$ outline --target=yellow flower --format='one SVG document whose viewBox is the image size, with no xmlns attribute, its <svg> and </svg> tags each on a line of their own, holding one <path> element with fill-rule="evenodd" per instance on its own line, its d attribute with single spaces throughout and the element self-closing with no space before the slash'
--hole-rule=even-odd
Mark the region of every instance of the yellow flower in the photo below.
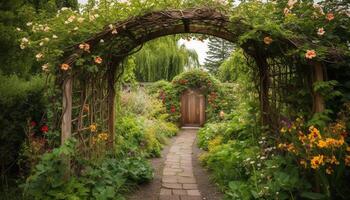
<svg viewBox="0 0 350 200">
<path fill-rule="evenodd" d="M 97 136 L 99 141 L 106 141 L 108 138 L 108 134 L 106 133 L 99 133 L 101 134 L 97 134 L 99 135 Z"/>
<path fill-rule="evenodd" d="M 311 168 L 316 169 L 318 169 L 320 165 L 322 165 L 324 162 L 324 156 L 322 155 L 317 155 L 319 156 L 314 156 L 311 160 Z"/>
<path fill-rule="evenodd" d="M 332 156 L 330 159 L 329 157 L 325 159 L 325 161 L 331 164 L 339 165 L 340 164 L 336 157 L 333 155 Z"/>
<path fill-rule="evenodd" d="M 317 145 L 319 148 L 327 148 L 328 146 L 326 141 L 322 140 L 320 140 Z"/>
<path fill-rule="evenodd" d="M 287 129 L 284 127 L 282 127 L 280 131 L 282 134 L 287 132 Z"/>
<path fill-rule="evenodd" d="M 95 124 L 91 124 L 90 127 L 89 127 L 91 132 L 96 132 L 97 128 L 97 125 Z"/>
<path fill-rule="evenodd" d="M 329 166 L 326 170 L 327 175 L 328 174 L 332 174 L 333 173 L 333 169 L 330 167 Z"/>
<path fill-rule="evenodd" d="M 315 142 L 317 140 L 322 138 L 320 133 L 318 129 L 312 126 L 309 128 L 310 132 L 308 135 L 308 140 L 309 138 L 310 142 Z"/>
</svg>

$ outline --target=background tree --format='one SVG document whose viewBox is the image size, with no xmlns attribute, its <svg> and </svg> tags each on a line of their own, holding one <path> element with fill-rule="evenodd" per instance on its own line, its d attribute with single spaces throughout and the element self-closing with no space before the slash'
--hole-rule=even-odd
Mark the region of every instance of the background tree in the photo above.
<svg viewBox="0 0 350 200">
<path fill-rule="evenodd" d="M 179 45 L 178 43 L 179 37 L 175 36 L 169 36 L 167 37 L 159 38 L 144 45 L 143 49 L 139 52 L 132 56 L 136 65 L 134 70 L 137 80 L 143 82 L 151 82 L 163 79 L 166 80 L 172 80 L 175 76 L 179 74 L 185 70 L 185 68 L 195 68 L 199 66 L 198 55 L 194 50 L 187 49 L 184 45 Z"/>
<path fill-rule="evenodd" d="M 233 44 L 223 39 L 215 37 L 209 37 L 209 41 L 208 45 L 209 51 L 207 51 L 207 56 L 205 59 L 204 67 L 211 73 L 215 75 L 217 74 L 219 67 L 223 62 L 226 59 L 230 56 L 231 52 L 233 49 Z"/>
</svg>

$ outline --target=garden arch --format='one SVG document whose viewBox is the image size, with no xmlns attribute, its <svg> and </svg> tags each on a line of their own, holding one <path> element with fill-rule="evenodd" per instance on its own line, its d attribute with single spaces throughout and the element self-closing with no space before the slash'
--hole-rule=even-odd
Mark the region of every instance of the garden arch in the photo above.
<svg viewBox="0 0 350 200">
<path fill-rule="evenodd" d="M 151 12 L 142 16 L 132 17 L 124 21 L 119 21 L 106 26 L 101 32 L 83 42 L 89 44 L 92 50 L 101 40 L 109 44 L 108 51 L 104 57 L 109 59 L 104 64 L 107 70 L 102 79 L 106 79 L 105 93 L 100 94 L 100 98 L 101 102 L 107 105 L 106 109 L 106 120 L 100 119 L 101 123 L 105 123 L 110 136 L 110 143 L 113 144 L 115 127 L 115 92 L 116 71 L 122 62 L 124 58 L 133 53 L 133 50 L 146 42 L 159 37 L 182 33 L 197 33 L 215 36 L 232 42 L 236 42 L 239 36 L 245 31 L 251 29 L 242 20 L 230 21 L 229 17 L 224 11 L 213 8 L 193 8 L 182 10 L 168 10 Z M 61 73 L 62 78 L 63 102 L 63 108 L 61 122 L 62 143 L 71 136 L 73 131 L 72 124 L 73 121 L 82 121 L 83 116 L 82 112 L 78 112 L 76 120 L 72 118 L 74 106 L 73 105 L 73 82 L 75 85 L 75 75 L 68 70 Z M 259 69 L 260 85 L 260 98 L 262 117 L 262 123 L 267 125 L 269 117 L 269 84 L 268 65 L 266 60 L 267 56 L 261 50 L 256 48 L 254 44 L 247 43 L 241 46 L 245 51 L 254 58 Z M 79 44 L 71 47 L 65 52 L 66 59 L 62 62 L 71 66 L 84 54 L 83 50 L 79 48 Z M 315 63 L 315 72 L 314 81 L 319 81 L 323 80 L 322 67 L 319 63 Z M 314 99 L 315 111 L 321 111 L 324 109 L 322 97 L 316 94 Z M 78 102 L 82 111 L 86 102 L 86 98 L 81 98 Z M 78 126 L 76 132 L 79 133 L 83 128 Z M 95 112 L 95 108 L 90 112 Z"/>
</svg>

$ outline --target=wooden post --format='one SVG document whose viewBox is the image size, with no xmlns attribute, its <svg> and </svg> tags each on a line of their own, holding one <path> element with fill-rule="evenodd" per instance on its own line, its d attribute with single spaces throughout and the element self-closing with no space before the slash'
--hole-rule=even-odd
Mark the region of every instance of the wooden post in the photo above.
<svg viewBox="0 0 350 200">
<path fill-rule="evenodd" d="M 107 101 L 108 105 L 108 125 L 109 139 L 109 143 L 112 148 L 114 148 L 115 140 L 115 96 L 116 96 L 115 85 L 116 66 L 115 65 L 111 65 L 110 68 L 107 73 L 108 73 L 108 97 Z"/>
<path fill-rule="evenodd" d="M 62 109 L 63 115 L 61 127 L 61 145 L 63 145 L 65 141 L 71 137 L 72 133 L 72 81 L 73 81 L 71 76 L 67 77 L 63 84 L 63 111 Z M 70 176 L 70 158 L 67 156 L 62 155 L 62 159 L 63 161 L 66 165 L 64 179 L 68 180 Z"/>
<path fill-rule="evenodd" d="M 314 91 L 313 106 L 314 107 L 313 109 L 315 113 L 323 112 L 325 109 L 325 104 L 324 99 L 319 93 L 315 92 Z M 320 62 L 317 62 L 313 63 L 313 83 L 321 81 L 324 81 L 323 68 L 321 63 Z"/>
<path fill-rule="evenodd" d="M 263 126 L 268 125 L 269 125 L 269 106 L 269 93 L 268 95 L 269 89 L 269 76 L 268 65 L 266 59 L 267 58 L 261 57 L 257 59 L 256 60 L 259 70 L 260 92 L 259 97 L 260 97 L 261 117 L 261 122 Z"/>
<path fill-rule="evenodd" d="M 61 144 L 64 144 L 65 141 L 71 137 L 72 129 L 72 85 L 72 81 L 73 81 L 71 76 L 70 76 L 64 81 L 63 88 L 63 115 L 61 127 Z"/>
</svg>

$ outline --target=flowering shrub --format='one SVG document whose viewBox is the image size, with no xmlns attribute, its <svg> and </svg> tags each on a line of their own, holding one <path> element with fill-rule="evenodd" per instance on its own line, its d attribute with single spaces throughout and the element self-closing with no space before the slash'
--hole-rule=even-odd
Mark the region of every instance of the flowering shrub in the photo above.
<svg viewBox="0 0 350 200">
<path fill-rule="evenodd" d="M 320 182 L 316 184 L 316 190 L 330 196 L 337 188 L 333 188 L 342 181 L 340 180 L 334 180 L 333 177 L 340 177 L 344 175 L 345 170 L 350 171 L 344 167 L 350 167 L 350 146 L 346 143 L 347 133 L 345 121 L 339 120 L 333 123 L 329 123 L 325 128 L 318 128 L 312 125 L 308 126 L 301 117 L 292 122 L 283 121 L 283 125 L 280 131 L 280 136 L 281 140 L 277 147 L 284 151 L 295 160 L 301 170 L 311 174 Z"/>
<path fill-rule="evenodd" d="M 169 120 L 173 122 L 178 122 L 181 116 L 180 109 L 180 100 L 182 93 L 189 89 L 196 89 L 200 91 L 206 98 L 207 103 L 206 112 L 206 116 L 208 120 L 218 120 L 223 117 L 224 113 L 229 109 L 228 103 L 229 99 L 224 98 L 224 94 L 221 83 L 208 73 L 201 70 L 196 69 L 184 72 L 175 77 L 170 84 L 164 81 L 160 81 L 151 86 L 149 90 L 151 94 L 156 94 L 166 107 L 169 114 L 170 115 Z"/>
</svg>

